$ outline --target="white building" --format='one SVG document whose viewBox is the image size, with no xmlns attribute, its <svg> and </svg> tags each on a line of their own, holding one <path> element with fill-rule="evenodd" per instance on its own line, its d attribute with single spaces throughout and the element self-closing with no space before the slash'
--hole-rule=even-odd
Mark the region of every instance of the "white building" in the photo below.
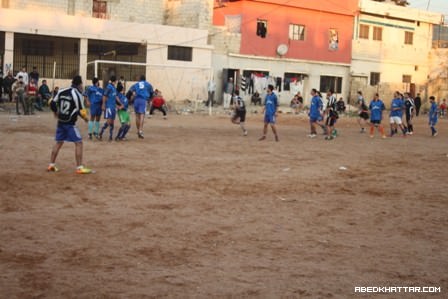
<svg viewBox="0 0 448 299">
<path fill-rule="evenodd" d="M 425 11 L 367 0 L 360 0 L 360 11 L 355 21 L 351 70 L 351 102 L 355 99 L 358 90 L 363 91 L 365 98 L 370 100 L 377 91 L 381 98 L 387 102 L 391 100 L 394 91 L 408 91 L 412 94 L 421 93 L 425 97 L 430 71 L 430 54 L 432 50 L 433 25 L 440 24 L 443 20 L 442 14 Z"/>
<path fill-rule="evenodd" d="M 10 70 L 16 73 L 24 65 L 29 73 L 35 65 L 42 78 L 49 79 L 50 86 L 66 86 L 74 75 L 79 74 L 89 83 L 95 72 L 93 60 L 110 61 L 110 63 L 98 63 L 97 76 L 105 81 L 112 73 L 118 77 L 122 76 L 128 81 L 136 81 L 141 74 L 145 74 L 154 87 L 163 91 L 166 98 L 170 100 L 183 100 L 187 98 L 205 97 L 205 85 L 210 75 L 213 47 L 207 44 L 208 30 L 200 29 L 210 22 L 207 18 L 207 4 L 200 12 L 195 5 L 168 7 L 163 0 L 111 0 L 107 1 L 85 0 L 81 1 L 67 0 L 19 0 L 15 1 L 2 1 L 0 12 L 0 43 L 1 63 L 4 75 Z M 185 22 L 190 22 L 192 28 L 164 25 L 169 23 L 180 10 Z M 122 61 L 129 64 L 117 64 Z"/>
</svg>

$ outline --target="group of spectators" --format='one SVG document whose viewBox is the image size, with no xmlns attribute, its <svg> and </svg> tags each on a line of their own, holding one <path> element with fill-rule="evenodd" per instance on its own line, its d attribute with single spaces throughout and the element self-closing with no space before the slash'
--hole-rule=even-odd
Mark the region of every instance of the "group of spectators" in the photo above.
<svg viewBox="0 0 448 299">
<path fill-rule="evenodd" d="M 39 74 L 36 67 L 33 67 L 32 72 L 28 73 L 24 65 L 14 78 L 12 71 L 9 71 L 4 77 L 0 70 L 0 100 L 2 101 L 16 102 L 16 112 L 18 115 L 23 114 L 27 115 L 34 114 L 34 109 L 42 111 L 44 106 L 47 105 L 49 99 L 53 97 L 59 91 L 57 86 L 52 93 L 50 90 L 45 79 L 39 82 Z"/>
</svg>

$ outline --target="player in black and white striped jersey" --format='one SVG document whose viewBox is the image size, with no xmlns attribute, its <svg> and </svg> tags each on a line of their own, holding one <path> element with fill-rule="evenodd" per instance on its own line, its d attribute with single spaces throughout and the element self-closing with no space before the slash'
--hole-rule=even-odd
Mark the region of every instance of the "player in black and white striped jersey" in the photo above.
<svg viewBox="0 0 448 299">
<path fill-rule="evenodd" d="M 246 109 L 245 103 L 243 99 L 239 96 L 239 92 L 237 89 L 235 92 L 234 100 L 233 98 L 234 110 L 231 120 L 233 124 L 239 124 L 243 132 L 244 137 L 245 135 L 246 137 L 248 133 L 245 127 Z"/>
<path fill-rule="evenodd" d="M 325 112 L 326 112 L 326 135 L 325 139 L 330 140 L 334 139 L 337 135 L 337 129 L 336 131 L 335 126 L 338 116 L 336 109 L 337 98 L 334 96 L 334 91 L 330 89 L 327 93 L 327 104 Z"/>
</svg>

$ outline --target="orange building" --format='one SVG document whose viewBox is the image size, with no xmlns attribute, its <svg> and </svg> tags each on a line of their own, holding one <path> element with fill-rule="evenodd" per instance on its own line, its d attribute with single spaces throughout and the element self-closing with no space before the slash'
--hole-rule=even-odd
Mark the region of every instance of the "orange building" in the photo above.
<svg viewBox="0 0 448 299">
<path fill-rule="evenodd" d="M 262 0 L 242 0 L 240 1 L 215 1 L 213 20 L 214 26 L 227 29 L 228 34 L 238 37 L 226 43 L 229 47 L 223 51 L 222 44 L 214 43 L 215 47 L 223 53 L 238 58 L 237 65 L 224 65 L 229 69 L 237 69 L 241 75 L 248 69 L 255 70 L 260 69 L 265 73 L 274 74 L 286 83 L 289 75 L 295 77 L 302 75 L 305 80 L 305 91 L 314 88 L 322 90 L 332 88 L 338 93 L 342 93 L 348 87 L 347 80 L 351 60 L 354 23 L 358 10 L 358 0 L 321 0 L 317 1 L 303 0 L 280 1 Z M 319 66 L 320 74 L 313 74 L 313 67 Z M 231 71 L 229 75 L 223 74 L 223 81 L 234 75 Z M 242 63 L 242 57 L 253 61 L 246 63 Z M 262 60 L 254 61 L 257 57 Z"/>
<path fill-rule="evenodd" d="M 287 58 L 335 62 L 350 63 L 351 55 L 351 42 L 353 34 L 354 17 L 358 8 L 358 0 L 347 0 L 343 1 L 327 0 L 314 1 L 304 0 L 282 1 L 258 0 L 241 0 L 243 1 L 222 2 L 224 5 L 214 10 L 213 25 L 226 25 L 226 18 L 233 18 L 240 17 L 241 27 L 240 26 L 241 38 L 240 54 L 268 56 L 269 57 L 276 57 L 280 54 L 277 51 L 278 46 L 283 44 L 288 46 L 287 52 L 282 56 Z M 280 49 L 281 53 L 286 49 Z"/>
</svg>

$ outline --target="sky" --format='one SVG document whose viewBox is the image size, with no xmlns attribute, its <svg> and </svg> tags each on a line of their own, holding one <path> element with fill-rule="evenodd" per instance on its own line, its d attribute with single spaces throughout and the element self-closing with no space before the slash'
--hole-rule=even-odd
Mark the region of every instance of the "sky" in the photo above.
<svg viewBox="0 0 448 299">
<path fill-rule="evenodd" d="M 410 7 L 426 10 L 428 6 L 428 2 L 429 4 L 429 8 L 428 10 L 433 12 L 437 12 L 441 13 L 445 15 L 445 21 L 447 21 L 448 17 L 448 0 L 408 0 L 409 4 L 410 2 Z"/>
</svg>

